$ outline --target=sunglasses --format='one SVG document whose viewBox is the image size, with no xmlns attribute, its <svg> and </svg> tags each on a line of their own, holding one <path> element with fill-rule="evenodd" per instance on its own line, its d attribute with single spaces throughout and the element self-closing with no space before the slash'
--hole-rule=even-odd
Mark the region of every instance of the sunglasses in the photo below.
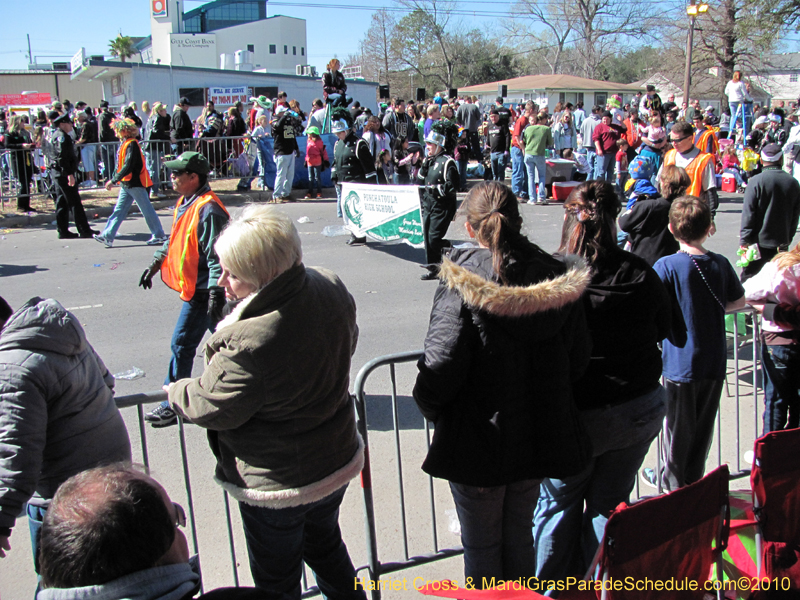
<svg viewBox="0 0 800 600">
<path fill-rule="evenodd" d="M 175 502 L 171 502 L 175 511 L 176 519 L 175 525 L 185 529 L 187 523 L 186 514 L 182 506 Z"/>
<path fill-rule="evenodd" d="M 685 137 L 677 138 L 678 139 L 670 137 L 669 140 L 669 141 L 673 143 L 673 144 L 678 143 L 684 140 L 691 138 L 693 136 L 683 136 Z"/>
</svg>

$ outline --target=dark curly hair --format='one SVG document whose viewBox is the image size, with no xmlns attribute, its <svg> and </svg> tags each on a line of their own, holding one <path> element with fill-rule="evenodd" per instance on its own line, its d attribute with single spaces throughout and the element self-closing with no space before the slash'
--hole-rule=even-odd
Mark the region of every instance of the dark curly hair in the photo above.
<svg viewBox="0 0 800 600">
<path fill-rule="evenodd" d="M 616 249 L 616 219 L 621 209 L 621 203 L 613 184 L 603 180 L 591 180 L 575 188 L 565 202 L 564 207 L 566 213 L 559 252 L 566 254 L 576 254 L 582 256 L 591 264 L 604 256 L 610 249 Z"/>
</svg>

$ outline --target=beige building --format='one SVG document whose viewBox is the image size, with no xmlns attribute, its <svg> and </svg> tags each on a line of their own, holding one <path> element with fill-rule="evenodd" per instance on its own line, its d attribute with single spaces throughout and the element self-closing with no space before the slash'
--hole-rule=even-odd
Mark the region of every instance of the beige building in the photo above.
<svg viewBox="0 0 800 600">
<path fill-rule="evenodd" d="M 595 80 L 564 74 L 551 75 L 539 74 L 458 88 L 459 95 L 476 95 L 482 103 L 493 103 L 499 95 L 498 90 L 500 85 L 507 86 L 506 102 L 518 103 L 532 100 L 541 107 L 546 106 L 551 110 L 559 102 L 583 103 L 587 108 L 597 104 L 605 106 L 607 99 L 616 93 L 623 97 L 623 102 L 628 102 L 640 89 L 634 85 Z"/>
<path fill-rule="evenodd" d="M 41 71 L 19 70 L 2 70 L 0 74 L 0 94 L 20 94 L 24 92 L 37 92 L 41 94 L 50 94 L 52 101 L 68 99 L 74 104 L 78 101 L 84 101 L 95 108 L 103 98 L 103 87 L 101 81 L 72 80 L 69 71 Z"/>
</svg>

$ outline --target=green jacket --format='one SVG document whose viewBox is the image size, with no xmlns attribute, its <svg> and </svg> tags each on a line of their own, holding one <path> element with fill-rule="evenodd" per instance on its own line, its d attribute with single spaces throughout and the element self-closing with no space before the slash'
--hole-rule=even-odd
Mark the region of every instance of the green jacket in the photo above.
<svg viewBox="0 0 800 600">
<path fill-rule="evenodd" d="M 360 473 L 363 463 L 363 445 L 356 431 L 354 408 L 348 389 L 351 357 L 357 344 L 356 304 L 336 274 L 322 268 L 306 268 L 300 264 L 279 275 L 276 279 L 238 304 L 230 315 L 221 322 L 205 347 L 206 367 L 200 378 L 179 380 L 170 388 L 169 399 L 175 410 L 197 425 L 208 429 L 209 444 L 217 459 L 215 478 L 235 499 L 256 506 L 282 508 L 315 502 L 335 492 Z"/>
</svg>

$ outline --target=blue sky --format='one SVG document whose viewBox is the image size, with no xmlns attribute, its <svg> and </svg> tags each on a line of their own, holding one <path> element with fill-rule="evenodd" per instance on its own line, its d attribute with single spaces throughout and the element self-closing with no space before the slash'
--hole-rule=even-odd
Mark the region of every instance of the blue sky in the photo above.
<svg viewBox="0 0 800 600">
<path fill-rule="evenodd" d="M 132 36 L 145 36 L 150 35 L 149 0 L 84 0 L 72 4 L 54 0 L 36 0 L 34 11 L 27 2 L 3 2 L 3 43 L 0 47 L 0 69 L 26 69 L 28 48 L 26 34 L 30 33 L 32 54 L 42 63 L 66 61 L 82 47 L 86 47 L 87 55 L 108 54 L 108 41 L 120 34 Z M 359 42 L 370 23 L 371 12 L 362 10 L 344 10 L 333 8 L 294 8 L 285 6 L 273 7 L 268 5 L 268 16 L 279 14 L 306 19 L 309 62 L 322 70 L 329 59 L 335 54 L 342 58 L 357 51 Z M 207 0 L 201 1 L 186 0 L 184 10 L 188 11 L 205 4 Z"/>
<path fill-rule="evenodd" d="M 82 0 L 76 4 L 65 3 L 61 0 L 37 0 L 33 11 L 27 2 L 3 2 L 3 43 L 0 47 L 0 69 L 26 69 L 28 62 L 26 33 L 30 33 L 32 53 L 41 62 L 66 61 L 83 46 L 90 55 L 101 54 L 108 56 L 108 42 L 119 33 L 131 36 L 146 36 L 150 34 L 149 0 Z M 374 4 L 360 0 L 352 0 L 348 2 L 324 0 L 298 0 L 307 3 L 331 4 L 331 8 L 314 8 L 268 5 L 268 15 L 280 14 L 306 19 L 309 62 L 321 71 L 332 56 L 344 57 L 357 52 L 359 43 L 370 23 L 372 12 L 368 10 L 348 10 L 341 8 L 348 4 L 362 6 L 368 5 L 376 9 L 390 4 L 389 0 Z M 481 10 L 496 10 L 499 18 L 514 0 L 464 0 L 457 5 L 462 11 Z M 468 25 L 485 27 L 489 24 L 497 24 L 498 18 L 465 18 Z M 195 9 L 210 0 L 185 0 L 185 11 Z M 797 51 L 798 45 L 796 40 L 784 42 L 782 51 Z M 292 0 L 276 0 L 288 5 Z"/>
</svg>

